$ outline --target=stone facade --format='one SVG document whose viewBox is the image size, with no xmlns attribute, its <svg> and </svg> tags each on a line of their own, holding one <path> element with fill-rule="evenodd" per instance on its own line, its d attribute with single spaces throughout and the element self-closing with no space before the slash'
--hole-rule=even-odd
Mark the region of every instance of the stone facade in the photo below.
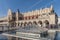
<svg viewBox="0 0 60 40">
<path fill-rule="evenodd" d="M 55 26 L 56 25 L 58 21 L 58 17 L 56 13 L 54 12 L 52 4 L 50 8 L 46 8 L 42 9 L 29 12 L 24 13 L 20 13 L 19 10 L 16 12 L 12 12 L 10 8 L 8 11 L 8 15 L 4 18 L 0 19 L 0 26 L 5 24 L 7 26 L 16 26 L 14 27 L 19 26 L 21 27 L 34 24 L 38 25 L 42 27 Z"/>
</svg>

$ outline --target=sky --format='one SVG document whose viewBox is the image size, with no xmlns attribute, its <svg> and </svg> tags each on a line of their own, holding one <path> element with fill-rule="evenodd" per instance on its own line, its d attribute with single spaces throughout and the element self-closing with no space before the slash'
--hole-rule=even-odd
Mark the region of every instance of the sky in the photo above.
<svg viewBox="0 0 60 40">
<path fill-rule="evenodd" d="M 16 10 L 19 9 L 21 13 L 22 13 L 34 10 L 38 10 L 42 8 L 49 7 L 52 5 L 53 5 L 53 8 L 57 15 L 60 16 L 60 0 L 0 0 L 0 17 L 3 17 L 7 15 L 8 9 L 10 9 L 14 12 L 18 11 Z"/>
</svg>

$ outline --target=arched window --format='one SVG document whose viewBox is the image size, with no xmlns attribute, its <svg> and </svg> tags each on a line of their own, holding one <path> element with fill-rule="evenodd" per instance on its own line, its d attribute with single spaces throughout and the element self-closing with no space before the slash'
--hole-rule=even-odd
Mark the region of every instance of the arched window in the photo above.
<svg viewBox="0 0 60 40">
<path fill-rule="evenodd" d="M 24 23 L 21 23 L 21 27 L 23 24 Z"/>
<path fill-rule="evenodd" d="M 47 20 L 44 21 L 46 28 L 49 28 L 49 21 Z"/>
<path fill-rule="evenodd" d="M 34 16 L 32 16 L 32 19 L 34 19 Z"/>
<path fill-rule="evenodd" d="M 33 24 L 37 25 L 36 21 L 33 21 Z"/>
<path fill-rule="evenodd" d="M 38 24 L 41 28 L 42 26 L 42 21 L 38 21 Z"/>
<path fill-rule="evenodd" d="M 38 18 L 38 16 L 35 17 Z"/>
<path fill-rule="evenodd" d="M 31 24 L 32 26 L 32 22 L 28 22 L 28 26 L 29 25 Z"/>
<path fill-rule="evenodd" d="M 46 19 L 44 23 L 47 25 L 49 25 L 49 21 L 47 20 Z"/>
<path fill-rule="evenodd" d="M 25 27 L 27 24 L 27 22 L 25 22 L 24 25 Z"/>
<path fill-rule="evenodd" d="M 38 21 L 39 24 L 42 24 L 42 21 Z"/>
</svg>

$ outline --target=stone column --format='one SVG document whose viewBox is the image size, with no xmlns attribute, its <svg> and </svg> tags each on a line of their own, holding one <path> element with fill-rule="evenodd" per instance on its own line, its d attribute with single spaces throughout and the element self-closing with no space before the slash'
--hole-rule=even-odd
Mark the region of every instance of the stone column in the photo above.
<svg viewBox="0 0 60 40">
<path fill-rule="evenodd" d="M 27 24 L 26 25 L 27 27 Z"/>
<path fill-rule="evenodd" d="M 32 16 L 29 18 L 32 19 Z"/>
<path fill-rule="evenodd" d="M 28 15 L 27 17 L 27 21 L 29 19 Z"/>
<path fill-rule="evenodd" d="M 22 27 L 24 27 L 24 24 L 22 24 Z"/>
<path fill-rule="evenodd" d="M 44 29 L 46 26 L 46 24 L 44 22 L 43 25 Z"/>
<path fill-rule="evenodd" d="M 18 27 L 18 22 L 16 22 L 16 27 Z"/>
<path fill-rule="evenodd" d="M 21 27 L 21 23 L 19 23 L 19 27 Z"/>
</svg>

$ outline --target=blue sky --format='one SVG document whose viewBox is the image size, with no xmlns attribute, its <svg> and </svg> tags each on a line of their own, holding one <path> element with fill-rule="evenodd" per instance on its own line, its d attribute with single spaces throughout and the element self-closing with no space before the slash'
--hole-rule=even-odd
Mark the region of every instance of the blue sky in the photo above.
<svg viewBox="0 0 60 40">
<path fill-rule="evenodd" d="M 21 12 L 26 12 L 34 10 L 43 8 L 48 7 L 50 7 L 51 3 L 53 5 L 54 9 L 58 16 L 60 16 L 60 0 L 0 0 L 0 17 L 6 16 L 7 14 L 8 9 L 10 9 L 14 12 L 15 11 L 16 12 L 18 8 L 20 11 Z"/>
</svg>

